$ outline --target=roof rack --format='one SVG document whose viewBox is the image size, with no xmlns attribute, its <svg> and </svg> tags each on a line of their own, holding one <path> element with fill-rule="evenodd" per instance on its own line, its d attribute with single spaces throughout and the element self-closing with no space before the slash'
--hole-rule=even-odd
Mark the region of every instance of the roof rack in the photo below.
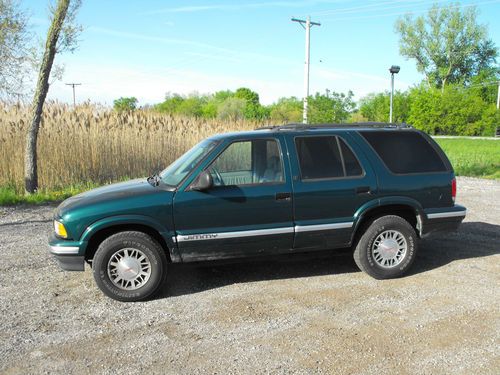
<svg viewBox="0 0 500 375">
<path fill-rule="evenodd" d="M 372 122 L 360 122 L 356 123 L 350 123 L 328 124 L 315 124 L 311 125 L 300 123 L 292 123 L 283 125 L 271 126 L 266 126 L 257 128 L 254 130 L 271 130 L 275 131 L 286 130 L 308 130 L 327 129 L 364 127 L 365 128 L 392 128 L 397 129 L 412 128 L 412 126 L 405 123 L 394 123 Z"/>
</svg>

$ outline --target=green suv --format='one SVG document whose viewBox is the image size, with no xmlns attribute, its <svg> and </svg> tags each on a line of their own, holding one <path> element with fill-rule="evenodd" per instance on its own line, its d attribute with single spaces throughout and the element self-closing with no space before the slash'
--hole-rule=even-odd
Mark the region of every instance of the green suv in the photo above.
<svg viewBox="0 0 500 375">
<path fill-rule="evenodd" d="M 107 296 L 122 301 L 138 301 L 152 296 L 164 283 L 170 263 L 250 257 L 273 254 L 306 252 L 327 249 L 352 248 L 354 259 L 360 269 L 376 279 L 394 278 L 404 274 L 415 259 L 419 239 L 436 231 L 456 229 L 465 217 L 467 209 L 455 204 L 456 182 L 450 162 L 436 143 L 426 134 L 407 126 L 366 123 L 364 124 L 308 126 L 290 125 L 263 128 L 253 131 L 218 135 L 202 141 L 160 173 L 150 177 L 106 186 L 77 195 L 64 201 L 55 212 L 54 231 L 49 240 L 51 252 L 64 270 L 83 271 L 85 262 L 91 265 L 96 283 Z"/>
</svg>

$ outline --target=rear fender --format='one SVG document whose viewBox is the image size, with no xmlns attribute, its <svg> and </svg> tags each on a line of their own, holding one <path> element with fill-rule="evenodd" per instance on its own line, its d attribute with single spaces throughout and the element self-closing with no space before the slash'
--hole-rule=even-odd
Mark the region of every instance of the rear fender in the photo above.
<svg viewBox="0 0 500 375">
<path fill-rule="evenodd" d="M 390 196 L 376 199 L 367 202 L 357 210 L 354 216 L 354 230 L 353 230 L 351 242 L 353 241 L 355 235 L 366 217 L 375 209 L 381 208 L 385 206 L 392 206 L 394 205 L 406 207 L 412 209 L 416 216 L 417 225 L 417 229 L 420 235 L 421 234 L 422 226 L 422 222 L 425 215 L 424 211 L 420 203 L 416 200 L 408 197 L 400 196 Z"/>
</svg>

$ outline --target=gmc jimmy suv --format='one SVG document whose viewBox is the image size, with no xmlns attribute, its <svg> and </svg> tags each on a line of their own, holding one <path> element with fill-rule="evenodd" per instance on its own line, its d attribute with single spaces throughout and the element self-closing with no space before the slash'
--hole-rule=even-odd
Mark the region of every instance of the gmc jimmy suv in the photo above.
<svg viewBox="0 0 500 375">
<path fill-rule="evenodd" d="M 352 248 L 355 262 L 360 269 L 376 279 L 394 278 L 405 274 L 416 257 L 419 239 L 436 231 L 457 229 L 465 216 L 466 208 L 455 204 L 456 182 L 451 164 L 439 146 L 427 135 L 408 126 L 366 123 L 362 124 L 307 126 L 295 124 L 213 136 L 198 144 L 160 173 L 150 177 L 102 187 L 67 199 L 55 210 L 54 231 L 49 240 L 51 252 L 64 270 L 83 271 L 85 262 L 91 265 L 96 283 L 107 296 L 120 301 L 135 301 L 147 299 L 160 289 L 166 278 L 169 263 L 251 257 L 258 255 L 306 252 L 329 249 Z"/>
</svg>

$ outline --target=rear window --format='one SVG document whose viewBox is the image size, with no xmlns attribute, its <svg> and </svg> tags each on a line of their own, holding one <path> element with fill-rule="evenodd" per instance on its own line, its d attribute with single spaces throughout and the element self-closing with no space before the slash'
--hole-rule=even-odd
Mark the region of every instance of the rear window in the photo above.
<svg viewBox="0 0 500 375">
<path fill-rule="evenodd" d="M 295 140 L 302 180 L 317 179 L 325 179 L 342 177 L 359 176 L 364 173 L 357 159 L 350 149 L 343 140 L 335 136 L 319 136 L 317 137 L 297 137 Z"/>
<path fill-rule="evenodd" d="M 438 172 L 446 171 L 447 167 L 440 156 L 433 147 L 420 133 L 412 131 L 367 131 L 359 133 L 364 137 L 377 153 L 392 173 L 400 174 Z"/>
</svg>

